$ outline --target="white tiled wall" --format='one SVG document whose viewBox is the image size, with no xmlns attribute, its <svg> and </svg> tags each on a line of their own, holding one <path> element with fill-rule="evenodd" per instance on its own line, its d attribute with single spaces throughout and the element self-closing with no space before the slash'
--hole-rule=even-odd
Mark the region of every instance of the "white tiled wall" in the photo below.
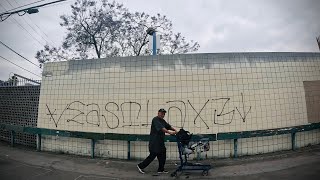
<svg viewBox="0 0 320 180">
<path fill-rule="evenodd" d="M 64 137 L 56 136 L 42 136 L 42 143 L 41 147 L 43 151 L 52 151 L 64 154 L 74 154 L 86 156 L 90 156 L 91 154 L 91 140 L 87 139 L 73 138 Z"/>
<path fill-rule="evenodd" d="M 208 134 L 222 132 L 243 131 L 287 127 L 308 124 L 303 81 L 320 80 L 320 53 L 231 53 L 227 54 L 198 54 L 149 57 L 131 57 L 49 63 L 45 65 L 44 72 L 51 75 L 43 78 L 40 97 L 38 127 L 64 130 L 109 133 L 149 134 L 151 119 L 156 115 L 159 108 L 167 108 L 166 120 L 175 127 L 183 127 L 193 133 Z M 291 148 L 287 135 L 272 137 L 244 139 L 239 140 L 239 154 L 254 154 Z M 126 158 L 126 142 L 110 142 L 106 140 L 98 143 L 98 149 L 97 153 L 103 156 Z M 233 142 L 222 142 L 213 142 L 212 150 L 207 155 L 213 157 L 218 156 L 229 157 L 233 150 Z M 144 157 L 147 152 L 147 144 L 136 142 L 132 146 L 132 157 Z M 119 154 L 119 149 L 124 152 L 123 156 Z M 173 148 L 171 152 L 175 153 L 177 149 Z"/>
</svg>

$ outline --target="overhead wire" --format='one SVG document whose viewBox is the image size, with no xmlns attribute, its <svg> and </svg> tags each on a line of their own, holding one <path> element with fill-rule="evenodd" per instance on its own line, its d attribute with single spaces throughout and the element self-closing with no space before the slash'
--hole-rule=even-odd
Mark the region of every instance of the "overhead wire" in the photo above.
<svg viewBox="0 0 320 180">
<path fill-rule="evenodd" d="M 16 13 L 24 11 L 29 11 L 27 10 L 33 9 L 33 10 L 38 8 L 51 5 L 57 3 L 61 2 L 65 2 L 68 0 L 58 0 L 54 1 L 46 3 L 40 5 L 34 6 L 27 8 L 12 12 L 2 13 L 5 14 L 9 14 Z"/>
<path fill-rule="evenodd" d="M 40 27 L 31 20 L 29 16 L 27 16 L 31 23 L 32 24 L 33 24 L 38 28 L 36 31 L 35 27 L 31 26 L 25 18 L 23 18 L 23 19 L 32 30 L 39 36 L 49 45 L 51 44 L 51 46 L 57 46 L 57 44 L 51 39 L 49 37 Z M 40 2 L 44 1 L 46 0 L 38 0 L 40 1 L 33 2 L 25 5 L 19 6 L 10 10 L 7 10 L 0 4 L 5 11 L 6 12 L 2 13 L 1 20 L 2 21 L 6 20 L 11 14 L 12 13 L 7 13 L 16 9 Z M 33 8 L 37 8 L 46 6 L 50 6 L 55 3 L 58 2 L 60 2 L 60 4 L 63 4 L 69 1 L 67 0 L 57 0 L 59 1 L 55 1 L 39 5 L 38 5 Z M 44 44 L 42 43 L 35 37 L 24 27 L 15 19 L 14 19 L 19 26 L 24 30 L 34 39 L 42 46 L 44 46 Z M 7 0 L 6 0 L 8 4 L 12 7 L 14 6 Z M 26 12 L 23 14 L 19 14 L 19 12 L 18 11 L 18 15 L 22 16 L 27 13 Z M 15 0 L 14 0 L 17 5 L 19 5 L 19 3 Z M 45 36 L 45 37 L 42 35 L 43 33 Z M 6 15 L 5 15 L 6 13 L 8 14 Z M 50 40 L 50 44 L 49 42 Z"/>
<path fill-rule="evenodd" d="M 38 38 L 37 38 L 20 23 L 14 18 L 13 18 L 16 23 L 19 27 L 25 31 L 35 40 L 41 45 L 44 46 L 44 44 L 40 42 Z M 19 56 L 30 63 L 40 68 L 40 67 L 20 54 L 7 45 L 1 41 L 0 40 L 0 44 L 1 44 Z M 30 71 L 15 63 L 14 63 L 8 59 L 3 57 L 4 56 L 0 56 L 0 58 L 1 58 L 18 67 L 36 76 L 41 78 L 42 77 Z M 38 33 L 40 31 L 38 31 L 25 20 L 27 19 L 23 19 L 28 26 L 48 44 L 50 43 L 42 36 L 42 35 Z M 6 10 L 6 8 L 0 4 L 1 7 L 7 12 L 26 6 L 40 2 L 45 0 L 42 0 L 20 6 L 17 7 L 10 10 Z M 51 39 L 49 39 L 48 35 L 43 32 L 39 26 L 35 24 L 35 25 L 48 39 L 54 43 Z M 7 1 L 10 6 L 13 7 L 15 7 L 8 1 Z M 21 16 L 25 14 L 26 13 L 22 14 L 17 14 Z M 17 5 L 20 5 L 16 2 L 18 1 L 15 1 Z M 9 16 L 4 18 L 6 19 L 7 18 L 11 15 L 8 15 Z M 28 17 L 31 22 L 33 21 Z"/>
<path fill-rule="evenodd" d="M 13 17 L 13 19 L 20 28 L 28 33 L 33 39 L 39 43 L 39 45 L 44 46 L 46 46 L 42 43 L 35 37 L 24 27 Z M 0 4 L 1 7 L 6 10 L 6 8 Z"/>
<path fill-rule="evenodd" d="M 35 2 L 34 2 L 24 5 L 11 9 L 12 10 L 7 10 L 4 12 L 2 13 L 6 13 L 20 8 L 23 7 L 33 4 L 43 1 L 46 1 L 44 0 L 40 0 Z M 0 14 L 2 14 L 1 12 Z"/>
<path fill-rule="evenodd" d="M 47 37 L 47 39 L 51 41 L 54 46 L 57 46 L 57 44 L 51 39 L 49 37 L 35 22 L 34 24 L 39 30 L 41 32 Z M 32 22 L 31 17 L 30 19 L 29 15 L 27 15 L 28 19 Z"/>
<path fill-rule="evenodd" d="M 25 31 L 35 40 L 42 46 L 44 46 L 44 44 L 39 41 L 38 38 L 37 38 L 21 24 L 14 18 L 13 18 L 16 23 L 19 27 Z M 1 44 L 19 56 L 30 63 L 40 68 L 40 67 L 20 54 L 7 45 L 1 41 L 0 42 Z M 6 11 L 4 12 L 8 12 L 22 7 L 40 2 L 45 0 L 42 0 L 38 1 L 24 5 L 14 8 L 8 11 L 5 7 L 0 4 L 0 6 Z M 37 33 L 37 35 L 38 35 L 49 44 L 49 43 L 41 34 L 40 36 L 36 29 L 29 24 L 25 19 L 23 19 L 33 31 Z M 28 71 L 28 72 L 33 74 L 39 77 L 41 76 L 39 76 L 16 64 L 5 58 L 1 56 L 0 57 L 3 59 L 11 63 L 24 70 Z M 6 0 L 11 7 L 13 7 L 13 6 L 10 2 Z M 41 32 L 42 32 L 42 31 L 39 26 L 38 26 L 35 24 Z M 22 14 L 17 14 L 21 16 L 25 14 L 26 13 Z M 48 38 L 48 34 L 47 36 L 43 31 L 43 34 L 45 34 Z M 8 17 L 6 17 L 7 19 L 10 15 L 9 13 Z M 16 4 L 20 5 L 16 2 L 15 0 Z M 32 20 L 28 17 L 31 21 L 32 23 Z M 49 4 L 51 3 L 46 3 Z M 39 5 L 42 6 L 44 5 Z M 52 40 L 51 41 L 54 43 Z M 48 39 L 49 41 L 49 38 Z"/>
<path fill-rule="evenodd" d="M 71 1 L 76 1 L 74 0 L 65 0 L 67 1 L 63 1 L 58 4 L 52 4 L 42 7 L 43 9 L 46 8 L 52 7 L 65 4 L 70 2 Z"/>
<path fill-rule="evenodd" d="M 34 65 L 41 69 L 39 66 L 34 63 L 23 56 L 17 52 L 7 45 L 0 40 L 0 43 L 7 48 L 22 58 Z"/>
<path fill-rule="evenodd" d="M 26 20 L 22 18 L 27 24 L 28 26 L 29 24 L 29 27 L 33 29 L 36 33 L 37 35 L 38 33 L 31 27 L 29 23 L 25 21 Z M 32 35 L 32 37 L 34 37 L 40 44 L 44 46 L 44 44 L 39 41 L 38 38 L 37 38 Z M 9 0 L 6 0 L 11 7 L 14 7 L 10 2 Z M 28 32 L 31 36 L 31 33 L 26 29 L 24 30 L 28 31 Z M 16 22 L 20 24 L 18 21 L 18 20 L 15 19 Z M 21 16 L 23 15 L 21 15 L 18 13 L 19 16 Z M 24 15 L 26 13 L 22 14 Z M 44 40 L 46 41 L 45 38 Z"/>
<path fill-rule="evenodd" d="M 24 21 L 35 33 L 45 41 L 48 45 L 50 44 L 52 43 L 50 43 L 39 33 L 38 32 L 34 27 L 29 24 L 31 23 L 28 23 L 26 19 L 23 17 L 20 19 L 24 20 Z M 14 0 L 17 5 L 19 5 L 17 1 L 15 0 Z M 11 3 L 9 3 L 12 7 L 13 7 Z M 27 17 L 30 19 L 28 15 Z M 31 21 L 33 24 L 35 23 Z M 18 15 L 20 16 L 19 12 Z M 24 15 L 26 12 L 23 14 Z"/>
<path fill-rule="evenodd" d="M 41 78 L 42 77 L 38 75 L 33 73 L 33 72 L 30 71 L 20 66 L 5 58 L 0 55 L 0 59 L 1 58 L 9 62 L 22 69 L 36 76 Z"/>
</svg>

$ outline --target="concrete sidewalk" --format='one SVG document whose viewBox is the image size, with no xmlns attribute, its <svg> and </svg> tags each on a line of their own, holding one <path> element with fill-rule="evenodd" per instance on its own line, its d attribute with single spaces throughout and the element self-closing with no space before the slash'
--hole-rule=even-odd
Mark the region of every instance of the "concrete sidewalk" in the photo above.
<svg viewBox="0 0 320 180">
<path fill-rule="evenodd" d="M 157 168 L 157 161 L 155 161 L 146 169 L 146 174 L 142 174 L 138 173 L 136 166 L 139 161 L 114 160 L 98 158 L 96 159 L 71 155 L 57 154 L 46 152 L 40 152 L 22 147 L 10 147 L 6 142 L 0 142 L 0 179 L 59 179 L 63 180 L 68 179 L 84 180 L 103 179 L 168 179 L 172 179 L 169 174 L 164 174 L 157 176 L 155 172 Z M 200 171 L 195 171 L 185 172 L 180 175 L 178 179 L 272 179 L 277 178 L 286 179 L 299 179 L 303 178 L 316 179 L 320 178 L 320 145 L 316 145 L 310 147 L 304 148 L 294 152 L 290 151 L 254 156 L 243 157 L 236 159 L 227 159 L 205 160 L 200 162 L 204 164 L 210 164 L 214 167 L 209 172 L 209 176 L 202 176 Z M 173 161 L 167 160 L 166 169 L 172 172 L 177 168 L 178 161 Z"/>
</svg>

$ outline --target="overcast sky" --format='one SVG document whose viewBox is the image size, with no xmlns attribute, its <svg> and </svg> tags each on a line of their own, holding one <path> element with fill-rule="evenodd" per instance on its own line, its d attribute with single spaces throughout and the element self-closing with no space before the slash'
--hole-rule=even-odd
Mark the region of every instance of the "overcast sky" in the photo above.
<svg viewBox="0 0 320 180">
<path fill-rule="evenodd" d="M 180 32 L 189 40 L 194 40 L 200 43 L 199 53 L 238 52 L 320 52 L 316 42 L 316 37 L 320 35 L 320 0 L 314 0 L 209 0 L 116 0 L 122 3 L 131 11 L 145 12 L 151 15 L 158 13 L 165 15 L 173 22 L 173 28 L 175 32 Z M 75 0 L 68 0 L 68 1 L 40 8 L 38 14 L 26 15 L 22 16 L 14 15 L 10 16 L 7 20 L 0 22 L 0 41 L 4 43 L 37 65 L 38 63 L 34 56 L 38 50 L 42 49 L 45 44 L 60 46 L 62 41 L 66 34 L 65 29 L 59 25 L 61 15 L 70 13 L 70 6 Z M 41 77 L 41 70 L 34 65 L 28 62 L 0 44 L 0 56 L 1 56 L 22 67 L 21 69 L 0 57 L 0 80 L 7 80 L 12 73 L 19 74 L 29 78 L 40 79 L 40 78 L 22 69 L 24 68 Z M 0 13 L 30 3 L 35 2 L 40 0 L 0 0 Z M 55 1 L 53 0 L 45 0 L 34 5 L 39 5 L 45 3 Z"/>
</svg>

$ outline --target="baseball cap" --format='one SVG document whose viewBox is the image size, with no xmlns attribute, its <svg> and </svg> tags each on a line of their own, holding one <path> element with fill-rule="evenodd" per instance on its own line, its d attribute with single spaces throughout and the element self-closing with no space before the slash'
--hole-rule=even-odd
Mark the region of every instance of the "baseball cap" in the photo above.
<svg viewBox="0 0 320 180">
<path fill-rule="evenodd" d="M 166 110 L 162 108 L 161 109 L 160 108 L 158 112 L 162 112 L 166 113 Z"/>
</svg>

